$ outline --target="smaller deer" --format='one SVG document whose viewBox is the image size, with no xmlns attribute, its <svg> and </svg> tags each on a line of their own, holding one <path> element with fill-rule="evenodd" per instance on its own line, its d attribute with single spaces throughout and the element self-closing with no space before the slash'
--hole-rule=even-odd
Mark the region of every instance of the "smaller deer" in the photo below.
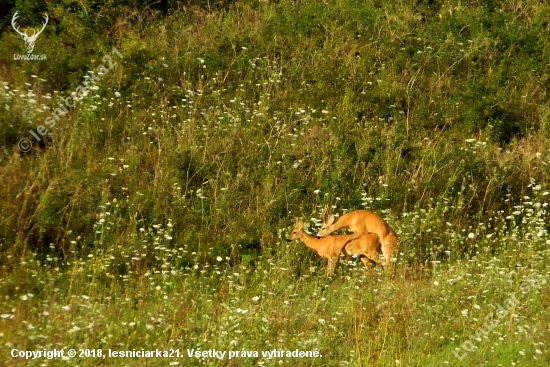
<svg viewBox="0 0 550 367">
<path fill-rule="evenodd" d="M 381 252 L 381 245 L 378 235 L 374 233 L 365 234 L 358 238 L 354 239 L 355 235 L 330 235 L 323 238 L 317 238 L 306 233 L 303 229 L 303 223 L 300 218 L 295 218 L 295 226 L 290 235 L 287 241 L 300 240 L 308 247 L 316 251 L 322 257 L 327 259 L 328 263 L 326 271 L 326 276 L 333 276 L 338 258 L 343 251 L 347 256 L 359 255 L 362 262 L 368 271 L 371 263 L 379 263 L 378 256 Z"/>
</svg>

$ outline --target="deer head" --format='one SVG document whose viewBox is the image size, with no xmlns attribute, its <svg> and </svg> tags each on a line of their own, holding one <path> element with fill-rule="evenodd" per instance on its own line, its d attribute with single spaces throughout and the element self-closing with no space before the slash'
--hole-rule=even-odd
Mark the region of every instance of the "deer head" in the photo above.
<svg viewBox="0 0 550 367">
<path fill-rule="evenodd" d="M 295 218 L 294 227 L 294 228 L 291 232 L 289 237 L 287 239 L 288 242 L 301 238 L 301 237 L 303 233 L 303 223 L 300 218 Z"/>
<path fill-rule="evenodd" d="M 40 31 L 33 30 L 33 34 L 30 36 L 25 32 L 21 32 L 15 22 L 18 17 L 18 11 L 16 11 L 12 18 L 11 24 L 15 31 L 22 36 L 25 43 L 25 47 L 28 54 L 32 53 L 34 48 L 35 42 L 37 38 L 42 32 L 45 28 L 47 24 L 49 19 L 46 13 L 44 17 L 45 21 Z"/>
</svg>

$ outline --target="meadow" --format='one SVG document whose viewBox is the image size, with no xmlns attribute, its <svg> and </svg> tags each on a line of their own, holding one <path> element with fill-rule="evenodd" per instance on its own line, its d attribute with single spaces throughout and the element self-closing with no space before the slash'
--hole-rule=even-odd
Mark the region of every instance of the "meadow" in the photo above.
<svg viewBox="0 0 550 367">
<path fill-rule="evenodd" d="M 372 1 L 361 3 L 349 0 L 170 2 L 166 14 L 131 1 L 111 2 L 58 0 L 38 3 L 26 1 L 2 2 L 16 6 L 2 22 L 0 50 L 0 270 L 0 365 L 13 366 L 446 366 L 544 366 L 550 363 L 549 292 L 550 104 L 550 5 L 537 1 Z M 359 259 L 341 258 L 333 277 L 325 277 L 326 262 L 300 242 L 287 242 L 295 217 L 303 219 L 307 232 L 316 234 L 325 204 L 338 214 L 364 208 L 383 216 L 400 237 L 391 273 L 377 266 L 366 271 Z M 37 39 L 33 54 L 46 55 L 48 60 L 20 60 L 13 55 L 25 53 L 24 42 L 9 24 L 15 10 L 19 10 L 21 28 L 38 29 L 46 12 L 50 21 Z M 16 351 L 48 351 L 64 349 L 64 358 L 24 359 Z M 158 350 L 172 354 L 121 358 L 121 352 L 143 353 Z M 65 356 L 72 347 L 77 356 Z"/>
</svg>

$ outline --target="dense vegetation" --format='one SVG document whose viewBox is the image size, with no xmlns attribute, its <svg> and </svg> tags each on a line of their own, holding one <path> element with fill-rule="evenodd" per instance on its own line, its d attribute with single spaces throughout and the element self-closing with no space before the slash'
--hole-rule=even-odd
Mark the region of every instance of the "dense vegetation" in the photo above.
<svg viewBox="0 0 550 367">
<path fill-rule="evenodd" d="M 9 356 L 11 350 L 77 348 L 130 350 L 179 348 L 185 359 L 80 359 L 80 365 L 239 365 L 422 366 L 474 366 L 543 365 L 549 362 L 547 314 L 550 297 L 547 284 L 550 117 L 550 5 L 537 1 L 333 1 L 162 2 L 162 12 L 131 2 L 65 1 L 18 2 L 3 22 L 0 64 L 2 114 L 0 118 L 0 354 Z M 296 216 L 304 218 L 315 233 L 322 206 L 331 204 L 337 213 L 365 207 L 382 215 L 401 237 L 393 275 L 376 268 L 366 274 L 358 260 L 342 261 L 333 279 L 323 277 L 324 264 L 309 248 L 284 241 Z M 320 350 L 320 359 L 275 358 L 189 359 L 185 349 L 249 350 Z M 514 291 L 519 300 L 498 326 L 478 340 L 461 362 L 452 353 L 464 354 L 463 344 Z M 47 56 L 47 61 L 14 60 L 14 54 L 25 54 L 23 39 L 11 28 L 10 18 L 19 9 L 21 29 L 38 29 L 46 12 L 50 21 L 35 43 L 34 54 Z M 61 360 L 26 361 L 9 357 L 7 365 L 62 365 Z M 21 152 L 21 138 L 33 143 L 32 150 Z"/>
</svg>

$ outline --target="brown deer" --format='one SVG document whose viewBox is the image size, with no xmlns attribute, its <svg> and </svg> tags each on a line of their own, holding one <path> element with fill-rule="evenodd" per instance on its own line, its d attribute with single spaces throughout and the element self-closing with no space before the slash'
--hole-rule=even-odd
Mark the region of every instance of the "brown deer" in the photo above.
<svg viewBox="0 0 550 367">
<path fill-rule="evenodd" d="M 324 237 L 341 228 L 347 228 L 353 233 L 351 240 L 360 238 L 362 236 L 371 233 L 376 234 L 379 238 L 382 248 L 381 250 L 386 262 L 386 266 L 389 268 L 391 264 L 391 257 L 397 246 L 398 237 L 393 229 L 388 225 L 386 221 L 376 214 L 366 210 L 356 210 L 343 215 L 335 221 L 334 215 L 331 214 L 329 207 L 324 207 L 322 214 L 322 224 L 317 237 Z"/>
<path fill-rule="evenodd" d="M 303 229 L 303 223 L 300 218 L 295 218 L 295 226 L 290 235 L 287 241 L 300 240 L 308 247 L 316 251 L 322 257 L 328 259 L 328 265 L 326 271 L 326 276 L 333 276 L 339 256 L 342 252 L 349 256 L 358 255 L 366 268 L 368 270 L 371 263 L 379 263 L 378 256 L 381 252 L 381 245 L 378 235 L 371 233 L 365 234 L 358 238 L 354 239 L 354 235 L 340 235 L 336 236 L 332 235 L 321 238 L 317 238 L 306 233 Z"/>
</svg>

